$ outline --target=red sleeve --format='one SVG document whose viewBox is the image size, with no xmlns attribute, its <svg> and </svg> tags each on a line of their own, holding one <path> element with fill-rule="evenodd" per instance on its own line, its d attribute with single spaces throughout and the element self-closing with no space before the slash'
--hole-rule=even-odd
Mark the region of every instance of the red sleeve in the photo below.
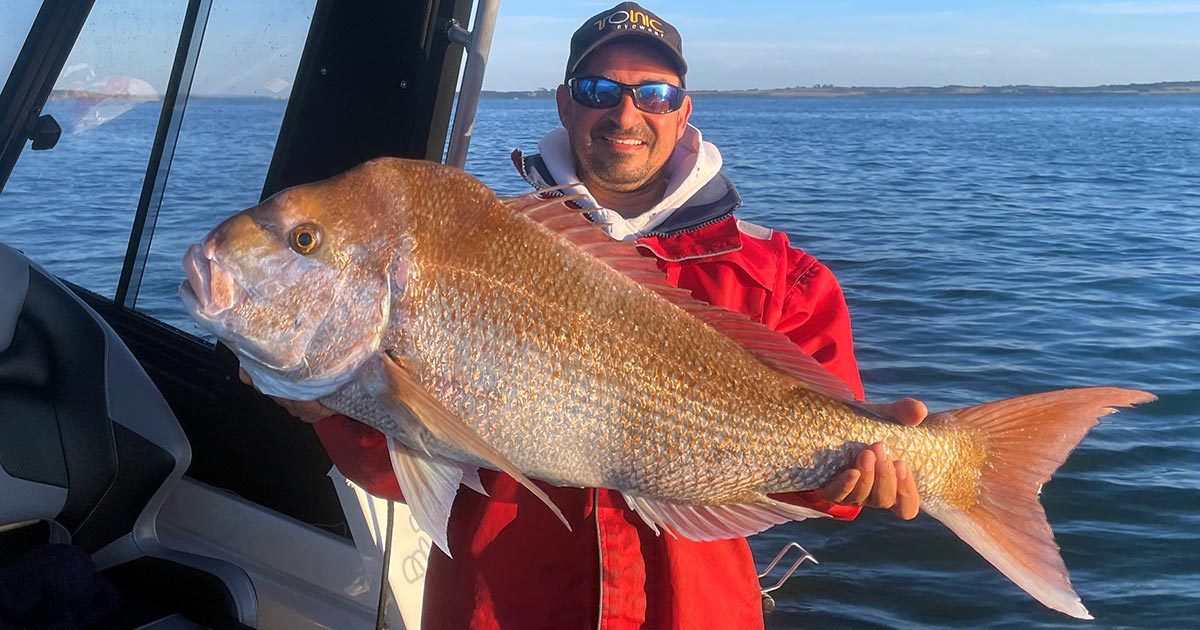
<svg viewBox="0 0 1200 630">
<path fill-rule="evenodd" d="M 787 277 L 788 288 L 783 298 L 782 311 L 775 330 L 787 336 L 807 354 L 848 385 L 858 400 L 864 399 L 864 391 L 856 359 L 854 355 L 849 311 L 841 288 L 831 271 L 806 253 Z"/>
<path fill-rule="evenodd" d="M 818 490 L 810 490 L 798 492 L 770 494 L 770 498 L 786 503 L 816 510 L 828 514 L 836 520 L 854 520 L 862 510 L 862 506 L 841 505 L 822 498 Z"/>
<path fill-rule="evenodd" d="M 313 425 L 323 446 L 340 472 L 373 495 L 400 502 L 404 499 L 391 464 L 386 437 L 380 431 L 342 415 L 335 415 L 322 419 Z"/>
<path fill-rule="evenodd" d="M 832 272 L 825 266 L 809 255 L 803 254 L 787 277 L 788 288 L 782 304 L 782 315 L 775 329 L 787 336 L 803 350 L 849 386 L 857 399 L 863 399 L 864 393 L 856 359 L 854 355 L 849 311 L 841 288 Z M 824 512 L 839 520 L 853 520 L 861 512 L 861 507 L 836 504 L 821 497 L 817 490 L 771 495 L 774 499 Z"/>
</svg>

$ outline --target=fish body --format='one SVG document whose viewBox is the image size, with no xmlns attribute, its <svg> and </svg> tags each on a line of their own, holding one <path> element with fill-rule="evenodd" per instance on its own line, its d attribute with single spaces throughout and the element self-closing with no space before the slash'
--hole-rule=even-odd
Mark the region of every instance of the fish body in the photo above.
<svg viewBox="0 0 1200 630">
<path fill-rule="evenodd" d="M 887 422 L 785 338 L 738 314 L 707 305 L 668 285 L 654 263 L 631 244 L 614 242 L 564 202 L 531 195 L 504 202 L 475 178 L 437 164 L 382 158 L 325 181 L 290 189 L 223 222 L 186 254 L 183 300 L 197 321 L 233 348 L 264 394 L 321 402 L 388 434 L 399 482 L 420 523 L 443 548 L 450 505 L 460 483 L 475 486 L 478 466 L 507 471 L 550 504 L 530 478 L 557 485 L 617 489 L 652 528 L 698 540 L 750 535 L 775 524 L 822 514 L 777 501 L 769 495 L 818 488 L 848 468 L 867 445 L 882 441 L 913 470 L 924 510 L 944 522 L 1013 580 L 1047 605 L 1077 617 L 1088 617 L 1070 583 L 1036 493 L 1101 414 L 1154 398 L 1143 392 L 1110 388 L 1064 390 L 938 413 L 914 428 Z"/>
</svg>

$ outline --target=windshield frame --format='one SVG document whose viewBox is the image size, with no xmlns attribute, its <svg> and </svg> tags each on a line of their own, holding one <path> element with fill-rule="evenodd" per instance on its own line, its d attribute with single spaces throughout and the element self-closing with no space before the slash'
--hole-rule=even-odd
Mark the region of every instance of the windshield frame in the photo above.
<svg viewBox="0 0 1200 630">
<path fill-rule="evenodd" d="M 120 277 L 113 301 L 129 310 L 134 308 L 150 248 L 190 92 L 213 0 L 189 0 L 158 123 Z"/>
<path fill-rule="evenodd" d="M 77 2 L 43 2 L 32 24 L 7 80 L 0 93 L 0 192 L 2 192 L 21 152 L 23 151 L 43 107 L 91 11 L 95 0 L 81 0 Z"/>
</svg>

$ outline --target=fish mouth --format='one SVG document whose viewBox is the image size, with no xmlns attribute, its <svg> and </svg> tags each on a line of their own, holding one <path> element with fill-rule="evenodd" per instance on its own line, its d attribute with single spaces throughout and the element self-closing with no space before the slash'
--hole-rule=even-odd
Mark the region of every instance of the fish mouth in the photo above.
<svg viewBox="0 0 1200 630">
<path fill-rule="evenodd" d="M 183 257 L 185 280 L 180 284 L 178 292 L 185 309 L 201 327 L 214 335 L 238 354 L 246 366 L 254 365 L 260 375 L 276 372 L 289 372 L 305 364 L 302 356 L 294 360 L 280 360 L 278 353 L 270 351 L 271 344 L 248 337 L 236 314 L 231 317 L 222 317 L 223 314 L 251 298 L 252 294 L 239 283 L 231 269 L 214 259 L 212 239 L 207 239 L 190 246 Z"/>
<path fill-rule="evenodd" d="M 194 315 L 210 320 L 217 317 L 237 304 L 243 299 L 246 293 L 229 270 L 207 255 L 205 243 L 197 243 L 190 246 L 185 255 L 183 261 L 185 280 L 180 287 L 181 296 Z"/>
<path fill-rule="evenodd" d="M 209 305 L 213 303 L 208 299 L 207 280 L 211 275 L 205 276 L 205 265 L 198 265 L 194 270 L 188 264 L 187 280 L 181 283 L 178 290 L 185 309 L 201 327 L 214 335 L 246 360 L 263 370 L 286 371 L 295 367 L 298 363 L 280 365 L 273 361 L 251 341 L 233 334 L 225 323 L 217 317 L 222 311 L 215 313 L 209 313 Z"/>
</svg>

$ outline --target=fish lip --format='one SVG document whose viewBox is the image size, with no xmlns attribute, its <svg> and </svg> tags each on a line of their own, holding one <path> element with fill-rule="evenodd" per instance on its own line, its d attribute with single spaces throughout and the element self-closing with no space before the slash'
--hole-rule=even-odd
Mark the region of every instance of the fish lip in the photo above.
<svg viewBox="0 0 1200 630">
<path fill-rule="evenodd" d="M 212 320 L 202 311 L 204 310 L 200 299 L 193 287 L 190 279 L 185 279 L 179 286 L 178 291 L 179 295 L 185 306 L 185 310 L 194 317 L 201 319 L 207 322 Z"/>
<path fill-rule="evenodd" d="M 211 273 L 210 261 L 202 252 L 202 246 L 199 242 L 190 246 L 185 254 L 183 262 L 185 281 L 181 284 L 180 293 L 184 299 L 194 301 L 197 307 L 196 312 L 206 316 L 211 305 L 210 291 Z"/>
<path fill-rule="evenodd" d="M 207 248 L 204 242 L 192 244 L 185 254 L 183 262 L 185 280 L 179 291 L 186 301 L 183 284 L 188 288 L 188 293 L 195 303 L 193 314 L 200 316 L 207 320 L 212 320 L 239 303 L 245 296 L 246 292 L 229 269 L 223 266 L 206 253 Z M 214 281 L 218 277 L 220 281 L 219 286 L 223 293 L 220 297 L 214 295 Z"/>
</svg>

